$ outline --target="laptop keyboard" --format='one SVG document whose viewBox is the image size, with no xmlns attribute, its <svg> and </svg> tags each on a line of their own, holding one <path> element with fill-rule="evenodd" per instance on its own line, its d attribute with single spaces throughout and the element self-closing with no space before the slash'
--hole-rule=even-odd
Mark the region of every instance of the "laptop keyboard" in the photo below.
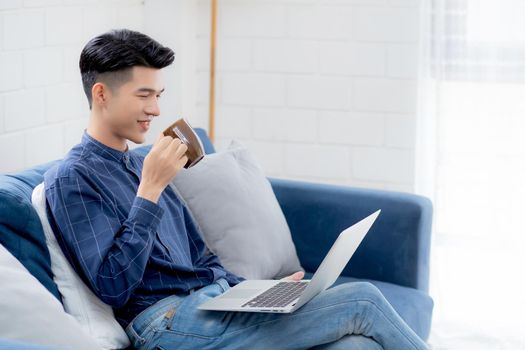
<svg viewBox="0 0 525 350">
<path fill-rule="evenodd" d="M 280 282 L 274 286 L 242 305 L 242 307 L 284 307 L 300 296 L 306 287 L 308 283 L 307 281 L 295 282 Z"/>
</svg>

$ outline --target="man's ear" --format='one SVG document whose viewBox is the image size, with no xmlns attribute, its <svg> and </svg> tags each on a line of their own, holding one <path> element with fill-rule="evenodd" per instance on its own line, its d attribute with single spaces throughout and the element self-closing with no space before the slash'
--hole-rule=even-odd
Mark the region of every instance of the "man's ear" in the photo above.
<svg viewBox="0 0 525 350">
<path fill-rule="evenodd" d="M 109 87 L 105 84 L 100 82 L 96 82 L 93 86 L 91 91 L 93 104 L 94 105 L 102 106 L 106 104 L 108 100 L 110 95 L 110 91 Z"/>
</svg>

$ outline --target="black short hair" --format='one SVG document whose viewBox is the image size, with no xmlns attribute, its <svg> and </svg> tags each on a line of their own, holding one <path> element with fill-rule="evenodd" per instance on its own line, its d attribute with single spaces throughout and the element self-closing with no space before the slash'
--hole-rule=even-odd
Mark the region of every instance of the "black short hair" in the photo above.
<svg viewBox="0 0 525 350">
<path fill-rule="evenodd" d="M 131 76 L 131 67 L 136 66 L 151 67 L 160 69 L 170 65 L 174 60 L 174 53 L 170 48 L 163 46 L 148 36 L 142 33 L 126 29 L 111 30 L 90 40 L 83 49 L 80 56 L 79 65 L 84 90 L 87 97 L 90 109 L 92 108 L 92 99 L 91 92 L 93 85 L 97 82 L 103 82 L 114 88 L 129 80 Z"/>
</svg>

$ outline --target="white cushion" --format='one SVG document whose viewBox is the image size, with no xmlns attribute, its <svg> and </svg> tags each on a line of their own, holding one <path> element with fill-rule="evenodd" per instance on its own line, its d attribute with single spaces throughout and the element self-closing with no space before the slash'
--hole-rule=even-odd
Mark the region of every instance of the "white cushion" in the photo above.
<svg viewBox="0 0 525 350">
<path fill-rule="evenodd" d="M 43 183 L 33 189 L 32 198 L 32 203 L 36 210 L 41 220 L 46 239 L 46 243 L 50 253 L 52 271 L 54 275 L 54 280 L 58 287 L 63 299 L 64 309 L 78 321 L 80 325 L 99 345 L 102 349 L 119 349 L 126 348 L 130 343 L 126 333 L 114 317 L 113 309 L 102 301 L 87 287 L 74 270 L 66 258 L 61 249 L 52 230 L 47 217 L 44 186 Z"/>
<path fill-rule="evenodd" d="M 0 244 L 0 338 L 13 340 L 66 349 L 85 350 L 100 349 L 93 339 L 88 336 L 72 316 L 67 314 L 58 300 L 33 276 L 27 270 L 5 247 Z"/>
<path fill-rule="evenodd" d="M 234 140 L 227 151 L 208 155 L 197 165 L 189 169 L 182 169 L 171 183 L 189 208 L 202 232 L 204 240 L 211 251 L 218 255 L 225 268 L 238 275 L 248 279 L 263 279 L 280 278 L 301 270 L 295 247 L 292 241 L 290 230 L 269 182 L 252 154 L 238 142 Z"/>
</svg>

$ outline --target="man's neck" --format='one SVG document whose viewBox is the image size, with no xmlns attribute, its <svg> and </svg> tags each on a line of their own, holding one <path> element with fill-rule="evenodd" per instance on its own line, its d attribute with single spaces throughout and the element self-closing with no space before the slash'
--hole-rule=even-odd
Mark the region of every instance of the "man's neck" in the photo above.
<svg viewBox="0 0 525 350">
<path fill-rule="evenodd" d="M 86 131 L 89 136 L 106 146 L 122 152 L 126 151 L 128 148 L 126 140 L 121 138 L 117 136 L 112 132 L 111 128 L 101 123 L 101 118 L 92 111 L 90 117 L 88 126 Z"/>
</svg>

